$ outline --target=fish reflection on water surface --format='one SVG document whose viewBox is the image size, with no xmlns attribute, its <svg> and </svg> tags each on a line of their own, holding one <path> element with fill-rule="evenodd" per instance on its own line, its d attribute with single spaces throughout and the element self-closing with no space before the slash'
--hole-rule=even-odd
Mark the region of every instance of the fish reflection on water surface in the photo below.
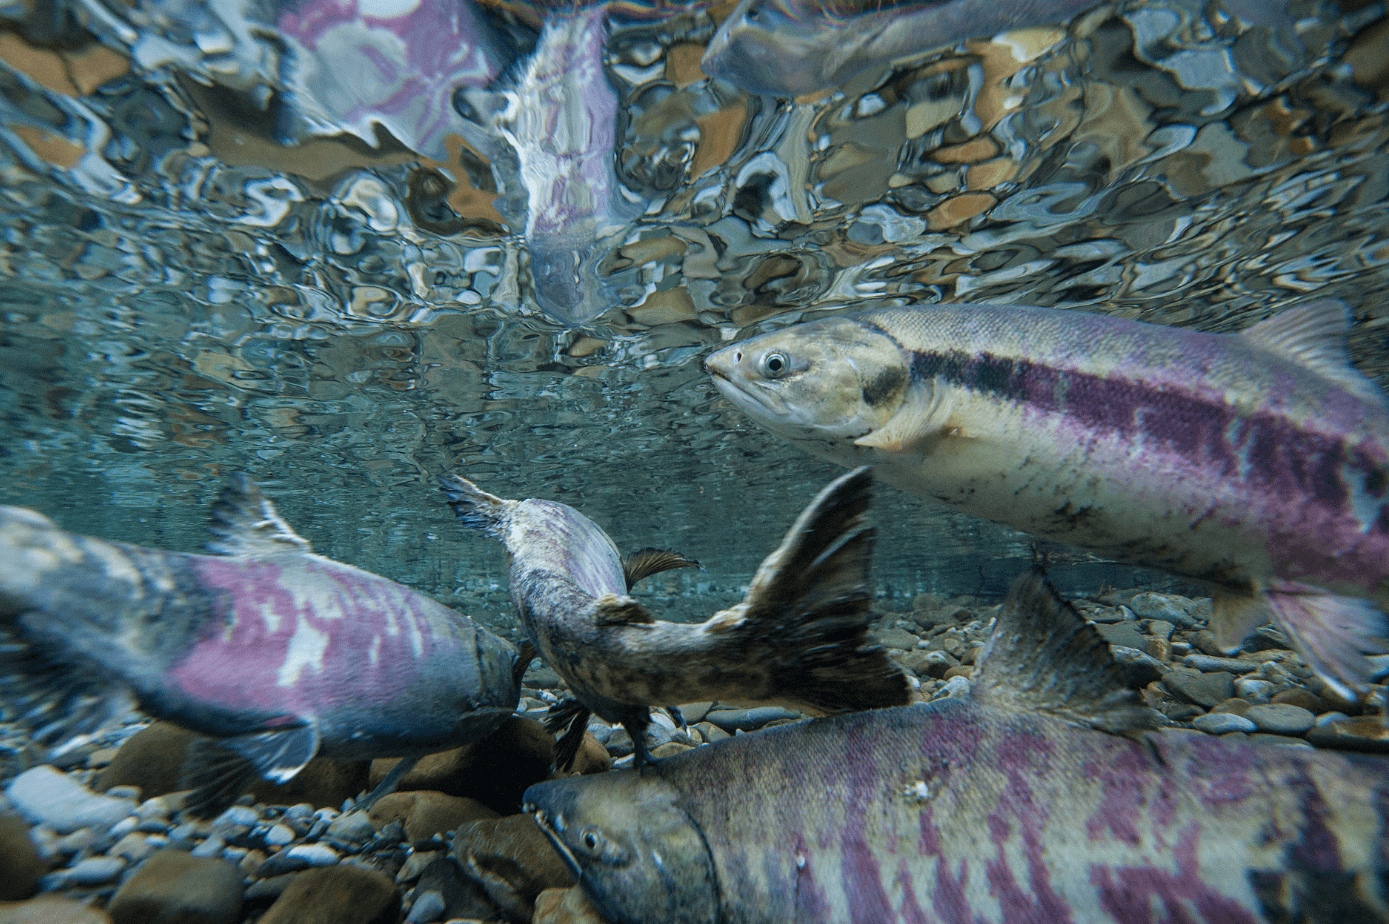
<svg viewBox="0 0 1389 924">
<path fill-rule="evenodd" d="M 1157 720 L 1122 686 L 1106 642 L 1033 571 L 1017 579 L 976 669 L 972 696 L 794 724 L 739 737 L 677 756 L 644 773 L 629 771 L 537 784 L 524 799 L 599 911 L 615 924 L 820 924 L 949 921 L 1099 924 L 1129 922 L 1364 924 L 1389 920 L 1389 761 L 1359 755 L 1227 741 L 1180 730 L 1143 732 Z"/>
<path fill-rule="evenodd" d="M 292 778 L 315 756 L 349 759 L 417 757 L 481 739 L 501 725 L 519 701 L 521 663 L 514 647 L 456 611 L 382 577 L 317 555 L 280 517 L 251 481 L 241 475 L 224 490 L 214 510 L 212 554 L 183 554 L 105 541 L 63 531 L 39 513 L 0 506 L 0 687 L 12 717 L 31 725 L 39 742 L 61 746 L 101 732 L 135 705 L 148 714 L 217 739 L 184 769 L 195 809 L 218 811 L 260 775 L 280 783 Z"/>
<path fill-rule="evenodd" d="M 1362 691 L 1379 669 L 1365 655 L 1384 652 L 1389 596 L 1389 404 L 1375 385 L 1349 364 L 1345 346 L 1350 310 L 1338 301 L 1314 301 L 1234 334 L 1210 334 L 1077 311 L 984 304 L 947 304 L 871 311 L 797 325 L 726 347 L 705 361 L 719 390 L 752 420 L 812 454 L 850 465 L 873 464 L 884 481 L 957 509 L 1109 557 L 1201 580 L 1216 593 L 1211 626 L 1223 646 L 1232 649 L 1260 623 L 1274 619 L 1320 675 L 1343 692 Z"/>
</svg>

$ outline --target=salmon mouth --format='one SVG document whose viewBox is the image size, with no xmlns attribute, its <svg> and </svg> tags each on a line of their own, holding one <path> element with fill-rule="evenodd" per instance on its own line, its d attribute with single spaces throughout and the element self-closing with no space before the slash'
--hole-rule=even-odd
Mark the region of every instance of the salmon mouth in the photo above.
<svg viewBox="0 0 1389 924">
<path fill-rule="evenodd" d="M 531 814 L 533 818 L 577 881 L 583 879 L 583 872 L 571 850 L 565 845 L 560 834 L 564 827 L 562 815 L 556 815 L 552 820 L 545 810 L 539 808 L 533 803 L 528 803 L 523 806 L 523 810 Z"/>
</svg>

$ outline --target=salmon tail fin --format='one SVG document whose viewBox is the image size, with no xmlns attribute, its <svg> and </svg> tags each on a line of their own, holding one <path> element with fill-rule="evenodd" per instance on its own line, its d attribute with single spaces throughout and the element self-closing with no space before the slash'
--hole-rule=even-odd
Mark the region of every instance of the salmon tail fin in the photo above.
<svg viewBox="0 0 1389 924">
<path fill-rule="evenodd" d="M 1019 712 L 1042 711 L 1070 722 L 1117 734 L 1133 734 L 1163 724 L 1160 714 L 1142 705 L 1136 693 L 1127 687 L 1107 642 L 1056 590 L 1040 567 L 1034 566 L 1014 580 L 988 642 L 978 658 L 971 690 L 975 699 Z"/>
<path fill-rule="evenodd" d="M 47 749 L 50 760 L 92 740 L 114 727 L 136 707 L 135 697 L 126 686 L 114 682 L 92 669 L 49 656 L 41 648 L 7 626 L 0 626 L 0 720 L 14 722 L 27 730 L 31 741 Z"/>
<path fill-rule="evenodd" d="M 457 518 L 465 527 L 478 530 L 495 539 L 504 539 L 504 531 L 510 506 L 516 502 L 503 499 L 483 491 L 472 482 L 456 474 L 447 473 L 439 477 L 439 481 Z"/>
<path fill-rule="evenodd" d="M 661 549 L 646 547 L 630 553 L 621 560 L 626 587 L 629 592 L 637 583 L 645 578 L 661 572 L 682 568 L 694 568 L 704 571 L 703 567 L 698 562 L 670 549 Z"/>
<path fill-rule="evenodd" d="M 1369 656 L 1389 652 L 1389 625 L 1384 614 L 1370 601 L 1331 594 L 1314 587 L 1287 582 L 1280 582 L 1267 592 L 1267 599 L 1278 625 L 1287 635 L 1313 670 L 1337 693 L 1349 700 L 1355 700 L 1367 693 L 1370 682 L 1382 671 Z"/>
<path fill-rule="evenodd" d="M 730 661 L 756 663 L 765 674 L 764 701 L 780 702 L 816 714 L 904 705 L 910 701 L 911 688 L 906 675 L 880 647 L 872 645 L 867 631 L 873 619 L 869 575 L 875 530 L 864 521 L 870 502 L 871 472 L 866 466 L 843 476 L 824 489 L 801 514 L 778 548 L 763 561 L 743 602 L 704 623 L 705 633 L 725 633 L 736 652 Z"/>
</svg>

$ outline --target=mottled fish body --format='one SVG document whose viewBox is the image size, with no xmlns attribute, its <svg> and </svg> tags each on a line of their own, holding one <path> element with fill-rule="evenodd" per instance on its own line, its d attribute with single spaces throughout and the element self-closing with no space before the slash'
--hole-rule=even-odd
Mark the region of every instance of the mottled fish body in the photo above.
<svg viewBox="0 0 1389 924">
<path fill-rule="evenodd" d="M 816 720 L 742 736 L 679 755 L 642 774 L 629 771 L 537 784 L 524 799 L 599 911 L 615 924 L 802 924 L 1036 921 L 1093 924 L 1168 921 L 1211 924 L 1389 922 L 1389 761 L 1362 755 L 1236 742 L 1179 730 L 1141 732 L 1144 716 L 1130 704 L 1126 716 L 1107 645 L 1032 574 L 1016 584 L 968 697 Z M 1115 686 L 1108 704 L 1077 690 L 1098 676 Z M 1084 712 L 1108 710 L 1112 734 L 1084 727 Z M 1020 628 L 1011 615 L 1019 605 L 1033 610 L 1029 624 Z M 1028 701 L 1037 692 L 1045 704 L 1071 708 L 1069 717 Z"/>
<path fill-rule="evenodd" d="M 47 728 L 44 737 L 55 743 L 120 716 L 131 698 L 144 712 L 218 739 L 270 779 L 287 780 L 315 755 L 339 758 L 409 757 L 454 747 L 485 736 L 511 714 L 519 699 L 516 649 L 456 611 L 382 577 L 317 555 L 285 525 L 252 482 L 242 476 L 224 491 L 216 510 L 214 555 L 173 553 L 67 533 L 36 512 L 0 507 L 0 622 L 13 645 L 0 665 L 8 698 L 18 698 Z"/>
<path fill-rule="evenodd" d="M 800 96 L 834 88 L 870 67 L 884 66 L 898 59 L 972 38 L 984 38 L 1014 29 L 1064 23 L 1097 4 L 1097 0 L 932 0 L 855 8 L 855 4 L 827 3 L 816 0 L 743 0 L 721 24 L 700 62 L 705 73 L 727 80 L 749 93 L 786 97 Z"/>
<path fill-rule="evenodd" d="M 862 521 L 868 505 L 869 475 L 863 469 L 839 478 L 807 507 L 778 548 L 763 562 L 743 602 L 696 625 L 655 620 L 627 591 L 645 575 L 694 563 L 675 554 L 647 549 L 622 560 L 608 535 L 580 511 L 550 500 L 505 500 L 486 493 L 465 479 L 449 475 L 442 482 L 462 522 L 500 541 L 508 549 L 510 589 L 522 624 L 541 657 L 564 679 L 583 709 L 628 728 L 642 762 L 648 707 L 706 701 L 783 704 L 815 714 L 908 702 L 908 681 L 883 650 L 869 645 L 866 632 L 872 618 L 867 583 L 873 531 Z M 583 722 L 566 723 L 574 734 L 582 733 Z"/>
<path fill-rule="evenodd" d="M 1293 309 L 1236 334 L 1209 334 L 1076 311 L 993 305 L 945 305 L 872 311 L 795 326 L 722 349 L 706 361 L 719 389 L 753 420 L 810 452 L 847 464 L 873 463 L 883 480 L 959 510 L 1114 558 L 1204 581 L 1216 593 L 1213 629 L 1232 647 L 1259 622 L 1274 617 L 1324 678 L 1358 689 L 1374 672 L 1364 654 L 1382 649 L 1383 607 L 1389 603 L 1389 408 L 1379 390 L 1350 366 L 1344 352 L 1349 310 L 1328 300 Z"/>
</svg>

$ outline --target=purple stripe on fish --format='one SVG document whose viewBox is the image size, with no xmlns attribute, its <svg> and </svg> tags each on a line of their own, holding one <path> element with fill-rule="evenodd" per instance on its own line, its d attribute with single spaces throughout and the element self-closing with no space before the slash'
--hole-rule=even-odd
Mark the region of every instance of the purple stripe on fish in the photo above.
<svg viewBox="0 0 1389 924">
<path fill-rule="evenodd" d="M 1201 826 L 1194 821 L 1187 826 L 1173 851 L 1177 873 L 1155 866 L 1110 866 L 1092 865 L 1089 880 L 1099 893 L 1100 905 L 1118 924 L 1152 924 L 1159 919 L 1174 922 L 1218 921 L 1224 924 L 1258 924 L 1258 919 L 1236 902 L 1206 885 L 1201 878 L 1197 853 Z M 1155 901 L 1161 904 L 1160 913 L 1155 907 Z"/>
<path fill-rule="evenodd" d="M 1382 501 L 1389 490 L 1389 457 L 1375 444 L 1351 445 L 1344 439 L 1266 409 L 1244 413 L 1197 386 L 1142 382 L 1116 375 L 1104 376 L 1014 357 L 954 352 L 911 352 L 913 378 L 929 382 L 938 376 L 955 385 L 1018 403 L 1035 413 L 1064 416 L 1079 447 L 1110 433 L 1144 449 L 1150 467 L 1165 454 L 1181 461 L 1171 467 L 1174 475 L 1218 478 L 1230 485 L 1244 484 L 1259 496 L 1262 516 L 1273 537 L 1268 546 L 1281 572 L 1293 578 L 1326 579 L 1326 549 L 1345 550 L 1335 564 L 1338 579 L 1361 581 L 1380 574 L 1389 555 L 1389 507 L 1381 506 L 1375 520 L 1367 525 L 1356 518 L 1348 476 L 1361 482 L 1355 487 L 1374 501 Z"/>
</svg>

